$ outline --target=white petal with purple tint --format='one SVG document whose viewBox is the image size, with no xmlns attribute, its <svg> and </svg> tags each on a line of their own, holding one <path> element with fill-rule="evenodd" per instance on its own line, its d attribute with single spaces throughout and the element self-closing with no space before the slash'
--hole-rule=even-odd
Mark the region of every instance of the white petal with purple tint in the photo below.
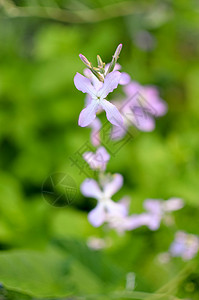
<svg viewBox="0 0 199 300">
<path fill-rule="evenodd" d="M 102 106 L 106 113 L 107 118 L 109 121 L 111 123 L 116 126 L 121 126 L 119 125 L 123 124 L 123 120 L 122 116 L 118 110 L 113 104 L 108 101 L 104 99 L 101 102 L 100 100 L 100 105 Z"/>
<path fill-rule="evenodd" d="M 89 222 L 95 227 L 98 227 L 102 225 L 106 220 L 106 213 L 104 207 L 104 205 L 103 204 L 99 202 L 95 208 L 89 212 L 88 217 Z"/>
<path fill-rule="evenodd" d="M 91 97 L 95 97 L 96 94 L 95 89 L 88 78 L 84 77 L 84 76 L 77 72 L 74 78 L 74 83 L 76 87 L 76 88 L 84 93 L 88 93 Z"/>
<path fill-rule="evenodd" d="M 115 71 L 110 73 L 105 77 L 104 82 L 104 83 L 101 89 L 99 90 L 97 95 L 102 99 L 102 98 L 105 99 L 107 95 L 115 89 L 116 89 L 119 83 L 121 75 L 121 73 L 117 71 Z"/>
<path fill-rule="evenodd" d="M 106 184 L 104 188 L 104 194 L 107 195 L 105 196 L 110 198 L 122 187 L 123 183 L 123 178 L 121 174 L 114 174 L 113 177 L 112 181 Z"/>
<path fill-rule="evenodd" d="M 90 198 L 100 199 L 102 197 L 102 193 L 99 187 L 97 182 L 93 179 L 86 179 L 82 184 L 80 188 L 81 189 L 81 193 L 86 197 L 92 197 Z"/>
<path fill-rule="evenodd" d="M 79 126 L 84 127 L 88 126 L 89 124 L 93 122 L 93 121 L 96 117 L 96 113 L 98 109 L 99 105 L 99 101 L 95 100 L 92 100 L 90 104 L 85 108 L 80 113 L 78 122 Z"/>
</svg>

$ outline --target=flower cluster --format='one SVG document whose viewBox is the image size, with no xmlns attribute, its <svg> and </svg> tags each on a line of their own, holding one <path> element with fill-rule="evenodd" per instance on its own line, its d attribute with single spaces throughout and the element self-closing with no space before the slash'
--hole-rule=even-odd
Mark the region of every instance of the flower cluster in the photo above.
<svg viewBox="0 0 199 300">
<path fill-rule="evenodd" d="M 167 105 L 160 97 L 157 88 L 154 86 L 141 86 L 137 81 L 132 81 L 130 75 L 124 72 L 121 72 L 121 67 L 117 62 L 122 47 L 121 43 L 117 48 L 111 62 L 107 64 L 103 63 L 101 57 L 97 55 L 98 67 L 93 67 L 86 57 L 80 54 L 80 58 L 87 67 L 84 71 L 84 76 L 77 72 L 73 80 L 76 88 L 86 94 L 85 103 L 85 108 L 80 112 L 78 123 L 82 128 L 87 126 L 91 128 L 91 141 L 94 146 L 99 146 L 100 142 L 99 132 L 102 125 L 100 119 L 96 116 L 105 110 L 108 121 L 113 125 L 110 137 L 114 140 L 123 138 L 129 126 L 134 126 L 142 131 L 152 131 L 155 127 L 155 122 L 154 117 L 159 117 L 164 115 L 167 111 Z M 122 85 L 123 94 L 119 100 L 108 101 L 106 97 L 118 87 L 118 85 Z"/>
<path fill-rule="evenodd" d="M 117 63 L 122 47 L 121 43 L 117 48 L 110 63 L 106 65 L 98 54 L 97 58 L 98 66 L 94 67 L 86 57 L 80 54 L 80 58 L 87 67 L 84 71 L 84 76 L 78 73 L 74 76 L 74 81 L 76 88 L 86 94 L 85 107 L 80 113 L 78 123 L 82 128 L 87 126 L 91 128 L 91 141 L 94 146 L 98 147 L 95 152 L 88 151 L 83 154 L 83 158 L 87 162 L 91 169 L 96 171 L 98 175 L 98 181 L 88 177 L 81 185 L 81 192 L 85 197 L 97 199 L 97 205 L 88 213 L 88 220 L 94 227 L 98 227 L 105 223 L 111 229 L 115 229 L 120 235 L 126 231 L 133 230 L 144 225 L 151 230 L 157 230 L 160 226 L 162 220 L 167 222 L 171 212 L 181 209 L 183 206 L 183 201 L 178 198 L 171 198 L 167 200 L 155 199 L 146 199 L 143 204 L 144 210 L 141 214 L 129 214 L 130 198 L 127 196 L 116 202 L 113 198 L 123 185 L 123 177 L 120 173 L 112 174 L 106 172 L 107 164 L 111 156 L 104 147 L 100 145 L 100 130 L 102 126 L 101 121 L 96 115 L 104 111 L 108 120 L 113 125 L 110 137 L 114 140 L 122 139 L 125 135 L 129 126 L 134 126 L 143 131 L 152 131 L 155 127 L 155 117 L 163 116 L 167 111 L 167 105 L 160 97 L 156 86 L 142 86 L 138 82 L 132 81 L 130 76 L 127 73 L 121 72 L 121 66 Z M 198 250 L 199 244 L 198 240 L 183 233 L 177 233 L 176 238 L 170 249 L 171 256 L 181 256 L 186 259 L 193 257 Z M 110 102 L 107 97 L 119 86 L 117 85 L 121 85 L 123 93 L 119 100 Z M 103 248 L 104 244 L 96 242 L 91 242 L 91 247 Z M 193 246 L 191 251 L 187 246 L 188 244 Z"/>
<path fill-rule="evenodd" d="M 198 253 L 199 249 L 199 237 L 193 234 L 189 234 L 182 231 L 177 231 L 179 232 L 176 232 L 175 238 L 173 242 L 170 247 L 169 252 L 171 256 L 176 257 L 182 257 L 183 260 L 189 260 L 193 258 Z"/>
</svg>

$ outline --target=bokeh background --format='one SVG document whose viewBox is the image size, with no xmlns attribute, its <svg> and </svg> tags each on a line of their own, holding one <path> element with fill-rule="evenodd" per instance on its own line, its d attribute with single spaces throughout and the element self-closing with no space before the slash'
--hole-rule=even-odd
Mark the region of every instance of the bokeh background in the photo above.
<svg viewBox="0 0 199 300">
<path fill-rule="evenodd" d="M 174 258 L 163 264 L 158 255 L 167 251 L 174 238 L 176 230 L 183 230 L 190 233 L 199 234 L 199 198 L 198 194 L 199 166 L 199 127 L 199 2 L 194 0 L 156 1 L 87 0 L 83 1 L 61 0 L 0 0 L 0 7 L 0 175 L 0 280 L 2 284 L 0 288 L 1 299 L 165 299 L 199 299 L 199 284 L 198 257 L 188 262 L 183 262 L 181 258 Z M 85 142 L 89 141 L 90 129 L 78 127 L 77 120 L 84 103 L 84 95 L 75 89 L 73 79 L 76 72 L 82 72 L 84 67 L 78 56 L 81 52 L 94 63 L 99 53 L 105 62 L 109 62 L 119 42 L 123 44 L 119 62 L 132 79 L 144 84 L 153 84 L 158 86 L 161 96 L 168 104 L 169 109 L 167 114 L 156 121 L 156 129 L 150 133 L 140 133 L 112 157 L 108 166 L 110 173 L 118 172 L 124 175 L 124 186 L 113 199 L 117 200 L 128 194 L 132 199 L 130 209 L 131 213 L 143 212 L 142 203 L 147 198 L 167 199 L 173 196 L 183 198 L 186 207 L 174 214 L 175 223 L 169 227 L 162 225 L 158 231 L 152 232 L 145 227 L 137 229 L 122 236 L 102 228 L 94 228 L 87 222 L 87 214 L 96 204 L 94 199 L 86 199 L 80 194 L 79 187 L 85 176 L 75 165 L 71 165 L 70 158 Z M 54 207 L 45 200 L 42 194 L 42 187 L 51 174 L 69 174 L 75 181 L 77 189 L 74 201 L 65 207 Z M 102 251 L 92 251 L 86 245 L 90 236 L 106 238 L 110 246 Z M 126 276 L 130 273 L 135 275 L 135 287 L 126 291 Z"/>
</svg>

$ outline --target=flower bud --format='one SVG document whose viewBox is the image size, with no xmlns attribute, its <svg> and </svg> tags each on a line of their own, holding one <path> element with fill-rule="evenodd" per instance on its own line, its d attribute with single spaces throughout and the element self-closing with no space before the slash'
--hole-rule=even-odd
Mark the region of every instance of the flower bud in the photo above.
<svg viewBox="0 0 199 300">
<path fill-rule="evenodd" d="M 92 66 L 91 64 L 85 56 L 81 54 L 79 54 L 79 56 L 83 63 L 89 68 L 93 67 Z"/>
<path fill-rule="evenodd" d="M 122 49 L 122 44 L 119 44 L 113 56 L 113 58 L 115 58 L 116 60 L 116 62 L 119 57 L 120 53 Z"/>
<path fill-rule="evenodd" d="M 98 54 L 97 57 L 98 67 L 103 67 L 103 62 L 100 56 Z"/>
<path fill-rule="evenodd" d="M 112 60 L 110 64 L 107 72 L 106 75 L 114 70 L 114 68 L 119 57 L 120 51 L 121 53 L 122 45 L 123 44 L 119 44 L 113 56 Z"/>
</svg>

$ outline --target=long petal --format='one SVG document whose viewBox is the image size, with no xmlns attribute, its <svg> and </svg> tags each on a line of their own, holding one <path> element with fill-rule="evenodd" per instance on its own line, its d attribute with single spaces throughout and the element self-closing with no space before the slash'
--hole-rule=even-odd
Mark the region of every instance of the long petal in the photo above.
<svg viewBox="0 0 199 300">
<path fill-rule="evenodd" d="M 92 100 L 90 104 L 80 112 L 78 123 L 80 125 L 78 126 L 85 127 L 92 123 L 92 122 L 96 117 L 96 113 L 98 109 L 99 105 L 98 101 L 94 100 Z"/>
<path fill-rule="evenodd" d="M 92 210 L 91 210 L 89 214 L 88 215 L 88 219 L 91 224 L 95 227 L 98 227 L 103 224 L 106 220 L 106 213 L 104 207 L 104 205 L 100 203 Z"/>
<path fill-rule="evenodd" d="M 74 83 L 77 89 L 83 92 L 83 93 L 87 93 L 92 97 L 94 97 L 96 95 L 96 91 L 95 89 L 92 85 L 89 79 L 85 77 L 79 73 L 77 72 L 74 78 Z"/>
<path fill-rule="evenodd" d="M 145 213 L 143 213 L 139 215 L 133 215 L 129 217 L 129 229 L 135 229 L 141 226 L 146 226 L 151 230 L 156 230 L 160 227 L 161 217 L 156 215 Z"/>
<path fill-rule="evenodd" d="M 92 179 L 86 179 L 81 185 L 80 189 L 82 194 L 86 197 L 92 197 L 90 198 L 100 199 L 102 195 L 102 193 L 96 181 Z"/>
<path fill-rule="evenodd" d="M 92 144 L 96 147 L 100 145 L 100 130 L 102 125 L 99 119 L 99 118 L 96 117 L 94 121 L 91 123 L 89 127 L 91 128 L 91 140 Z"/>
<path fill-rule="evenodd" d="M 102 106 L 106 113 L 107 118 L 111 124 L 112 123 L 114 125 L 118 126 L 122 126 L 120 125 L 123 124 L 123 120 L 122 116 L 118 110 L 113 104 L 108 101 L 104 99 L 101 101 L 100 102 L 101 106 Z"/>
<path fill-rule="evenodd" d="M 149 212 L 153 214 L 157 214 L 158 215 L 162 213 L 162 202 L 161 200 L 153 199 L 146 199 L 143 204 L 144 208 Z"/>
<path fill-rule="evenodd" d="M 171 198 L 168 200 L 163 202 L 163 206 L 164 210 L 165 211 L 169 212 L 178 210 L 182 208 L 183 208 L 184 204 L 182 199 L 180 198 Z"/>
<path fill-rule="evenodd" d="M 108 183 L 104 186 L 104 193 L 108 199 L 109 198 L 110 198 L 122 187 L 123 183 L 123 179 L 122 175 L 118 174 L 114 174 L 113 177 L 112 181 Z"/>
<path fill-rule="evenodd" d="M 110 73 L 105 77 L 103 86 L 102 87 L 98 92 L 98 96 L 102 98 L 106 98 L 106 96 L 116 88 L 117 88 L 118 85 L 121 77 L 121 73 L 118 71 L 114 71 Z"/>
<path fill-rule="evenodd" d="M 127 131 L 127 130 L 126 126 L 122 125 L 124 126 L 113 126 L 111 132 L 111 139 L 114 140 L 121 140 L 125 135 Z"/>
</svg>

